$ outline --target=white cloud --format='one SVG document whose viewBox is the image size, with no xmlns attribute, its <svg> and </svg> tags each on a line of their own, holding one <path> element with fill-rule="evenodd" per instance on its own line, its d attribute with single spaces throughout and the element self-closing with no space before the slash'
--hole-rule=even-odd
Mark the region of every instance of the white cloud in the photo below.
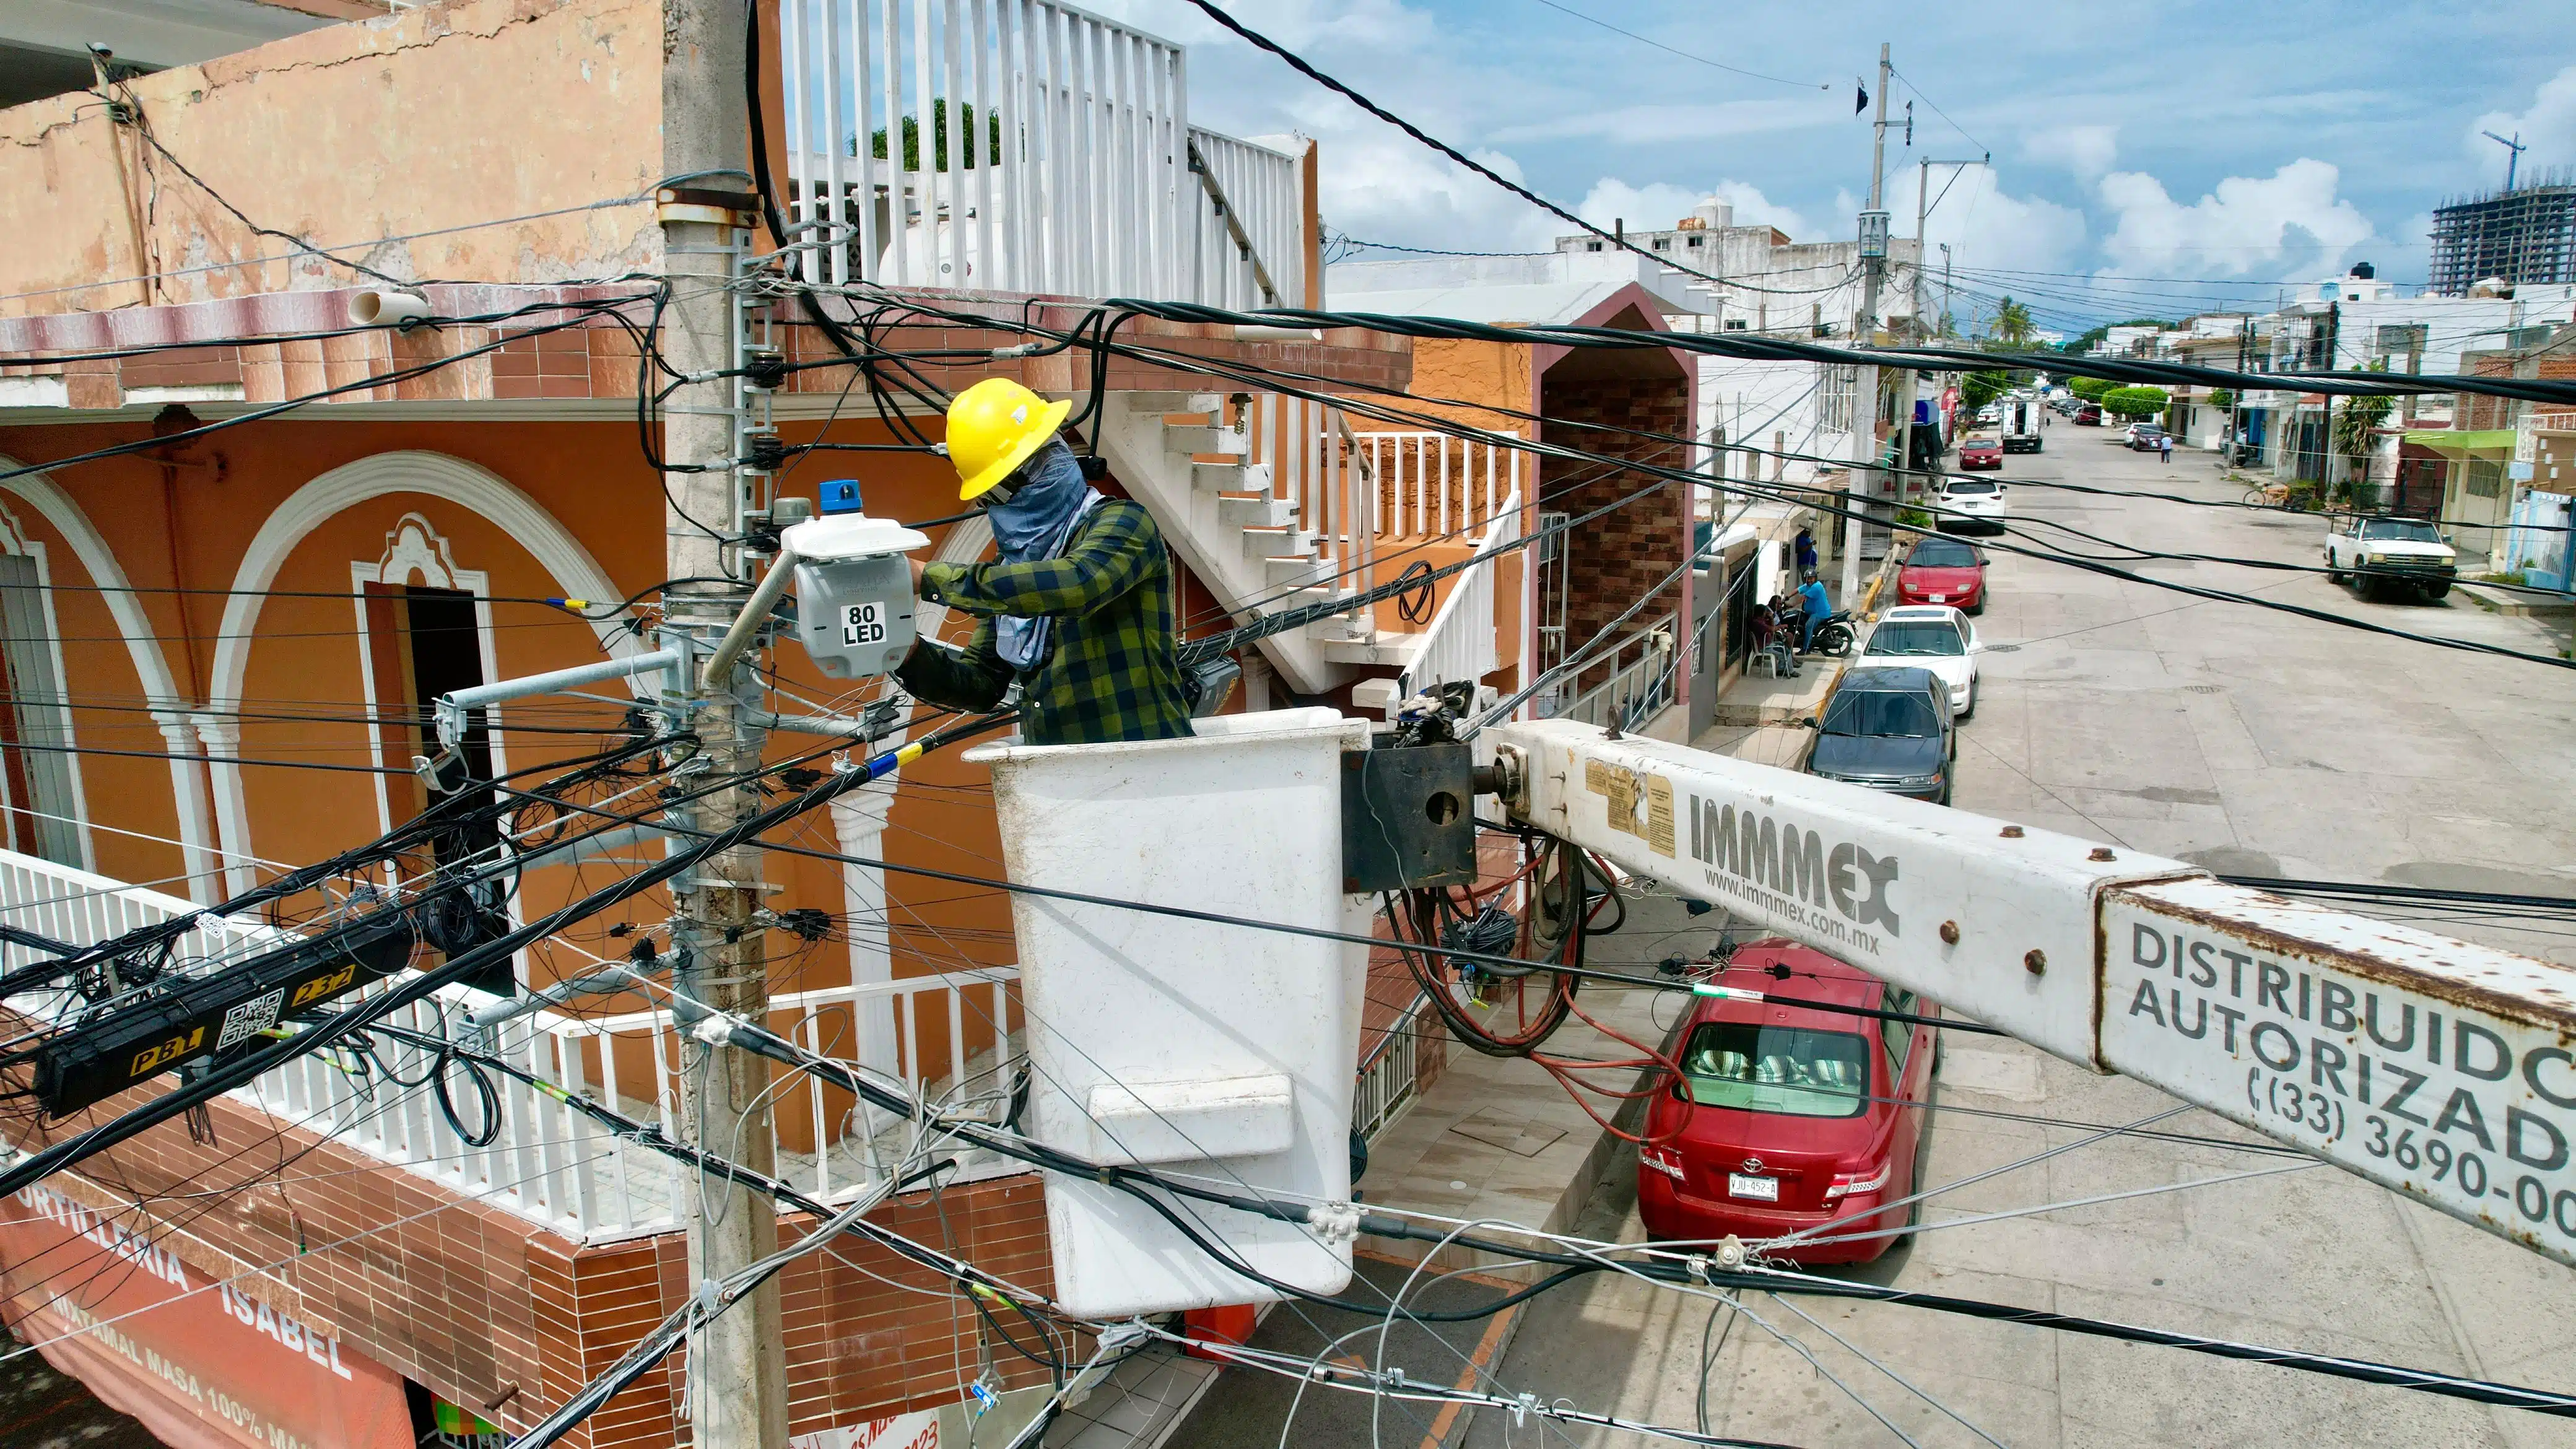
<svg viewBox="0 0 2576 1449">
<path fill-rule="evenodd" d="M 1467 250 L 1551 251 L 1554 236 L 1573 228 L 1474 173 L 1400 136 L 1344 135 L 1319 141 L 1320 210 L 1327 225 L 1362 240 L 1405 246 Z M 1520 165 L 1509 154 L 1474 150 L 1474 160 L 1519 183 L 1523 178 Z"/>
<path fill-rule="evenodd" d="M 1991 167 L 1962 167 L 1954 181 L 1937 169 L 1929 177 L 1932 209 L 1923 226 L 1930 267 L 1938 268 L 1940 244 L 1952 246 L 1958 268 L 2057 271 L 2071 265 L 2087 238 L 2087 223 L 2082 212 L 2040 198 L 2015 196 L 2004 191 L 1997 173 Z M 1913 236 L 1920 169 L 1907 169 L 1890 178 L 1886 196 L 1894 231 L 1900 236 Z"/>
<path fill-rule="evenodd" d="M 2376 235 L 2372 225 L 2351 202 L 2338 198 L 2339 170 L 2327 162 L 2303 157 L 2281 167 L 2270 177 L 2228 177 L 2192 204 L 2176 202 L 2157 178 L 2138 172 L 2111 172 L 2098 185 L 2100 200 L 2118 219 L 2102 245 L 2115 271 L 2170 275 L 2246 274 L 2257 271 L 2319 275 L 2340 270 L 2345 253 Z"/>
<path fill-rule="evenodd" d="M 1622 218 L 1633 231 L 1669 229 L 1710 194 L 1732 206 L 1734 225 L 1773 225 L 1796 239 L 1805 239 L 1806 223 L 1796 212 L 1771 202 L 1757 187 L 1735 180 L 1721 180 L 1712 187 L 1698 188 L 1658 182 L 1636 187 L 1617 177 L 1606 177 L 1596 182 L 1575 210 L 1588 221 L 1606 229 Z"/>
<path fill-rule="evenodd" d="M 2508 137 L 2518 134 L 2529 149 L 2522 157 L 2522 174 L 2529 175 L 2535 166 L 2563 165 L 2576 160 L 2576 65 L 2570 65 L 2539 86 L 2531 106 L 2519 114 L 2497 111 L 2482 114 L 2463 136 L 2463 147 L 2499 185 L 2504 178 L 2507 149 L 2480 133 L 2489 130 Z"/>
<path fill-rule="evenodd" d="M 2107 172 L 2117 156 L 2117 125 L 2098 124 L 2063 126 L 2031 134 L 2024 140 L 2023 155 L 2031 161 L 2060 166 L 2087 183 Z"/>
</svg>

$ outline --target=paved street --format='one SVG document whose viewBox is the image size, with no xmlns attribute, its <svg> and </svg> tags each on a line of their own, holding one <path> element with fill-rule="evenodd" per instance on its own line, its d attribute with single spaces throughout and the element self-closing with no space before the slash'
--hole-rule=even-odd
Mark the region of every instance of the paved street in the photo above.
<svg viewBox="0 0 2576 1449">
<path fill-rule="evenodd" d="M 1960 807 L 2195 861 L 2223 871 L 2576 895 L 2575 753 L 2576 676 L 2531 663 L 2465 655 L 1997 553 L 1981 703 L 1961 753 Z M 1499 1375 L 1514 1390 L 1671 1425 L 1805 1446 L 1899 1444 L 1871 1407 L 1921 1445 L 2576 1445 L 2567 1421 L 2191 1354 L 1883 1306 L 1753 1298 L 1744 1313 L 1606 1277 L 1535 1304 Z M 2097 1143 L 1935 1198 L 1930 1222 L 2275 1167 L 2267 1177 L 1922 1234 L 1858 1276 L 1922 1290 L 2563 1389 L 2576 1386 L 2576 1274 L 2331 1169 L 2252 1151 L 2129 1137 Z M 1952 1182 L 2086 1136 L 2062 1123 L 2131 1124 L 2175 1105 L 2153 1088 L 2091 1076 L 2013 1043 L 1962 1036 L 1949 1042 L 1932 1128 L 1928 1182 Z M 2158 549 L 2314 563 L 2323 526 L 2311 519 L 2015 488 L 2014 515 Z M 2563 629 L 2488 613 L 2459 597 L 2433 607 L 2363 603 L 2317 576 L 2168 561 L 2143 573 L 2545 654 L 2567 648 Z M 2010 458 L 2006 475 L 2235 499 L 2205 454 L 2131 455 L 2060 421 L 2041 456 Z M 1580 1231 L 1637 1240 L 1632 1171 L 1623 1165 L 1596 1196 Z M 2434 928 L 2575 962 L 2576 939 L 2471 919 Z M 2157 1123 L 2158 1131 L 2246 1141 L 2217 1119 L 2192 1112 Z M 1487 1414 L 1468 1436 L 1479 1447 L 1542 1441 Z M 2065 546 L 2115 555 L 2068 533 Z"/>
</svg>

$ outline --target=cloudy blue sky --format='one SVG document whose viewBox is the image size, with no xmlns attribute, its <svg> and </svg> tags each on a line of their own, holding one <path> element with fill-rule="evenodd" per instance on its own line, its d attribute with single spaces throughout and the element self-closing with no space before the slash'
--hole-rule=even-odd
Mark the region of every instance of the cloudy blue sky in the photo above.
<svg viewBox="0 0 2576 1449">
<path fill-rule="evenodd" d="M 1896 111 L 1914 100 L 1914 148 L 1889 141 L 1889 201 L 1900 235 L 1911 232 L 1916 159 L 1994 156 L 1940 199 L 1929 236 L 1949 243 L 1975 294 L 2008 290 L 2039 305 L 2043 326 L 2075 328 L 2111 316 L 2182 313 L 2219 298 L 2271 301 L 2274 284 L 2334 274 L 2358 260 L 2403 283 L 2425 278 L 2428 212 L 2448 194 L 2502 182 L 2505 151 L 2478 132 L 2523 133 L 2526 168 L 2576 165 L 2576 7 L 2553 3 L 2202 3 L 2109 7 L 1958 7 L 1865 3 L 1715 3 L 1687 0 L 1222 0 L 1240 17 L 1414 122 L 1603 225 L 1667 226 L 1703 193 L 1732 199 L 1739 222 L 1767 219 L 1799 239 L 1848 238 L 1869 181 L 1869 118 L 1853 116 L 1854 81 L 1874 68 L 1880 40 L 1894 45 Z M 1296 131 L 1321 141 L 1327 225 L 1367 241 L 1474 250 L 1543 249 L 1563 227 L 1227 35 L 1180 0 L 1095 0 L 1096 7 L 1189 45 L 1193 119 L 1239 136 Z M 1592 24 L 1586 16 L 1762 78 L 1718 68 Z M 2118 14 L 2118 27 L 2062 18 Z"/>
</svg>

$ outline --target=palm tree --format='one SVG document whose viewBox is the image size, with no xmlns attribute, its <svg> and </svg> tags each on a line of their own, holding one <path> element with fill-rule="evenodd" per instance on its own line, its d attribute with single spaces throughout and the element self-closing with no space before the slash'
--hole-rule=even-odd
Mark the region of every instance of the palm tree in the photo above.
<svg viewBox="0 0 2576 1449">
<path fill-rule="evenodd" d="M 2026 347 L 2035 328 L 2028 307 L 2016 302 L 2007 295 L 2001 301 L 1993 328 L 1994 339 L 2012 348 Z"/>
</svg>

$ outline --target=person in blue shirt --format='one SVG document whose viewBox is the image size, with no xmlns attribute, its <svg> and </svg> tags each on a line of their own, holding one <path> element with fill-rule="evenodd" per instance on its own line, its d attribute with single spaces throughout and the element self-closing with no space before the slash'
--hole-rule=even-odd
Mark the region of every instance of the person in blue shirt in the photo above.
<svg viewBox="0 0 2576 1449">
<path fill-rule="evenodd" d="M 1812 573 L 1819 565 L 1818 551 L 1810 530 L 1801 528 L 1795 537 L 1795 564 L 1802 576 Z"/>
<path fill-rule="evenodd" d="M 1804 574 L 1804 582 L 1797 595 L 1802 609 L 1800 645 L 1800 652 L 1807 651 L 1818 625 L 1832 613 L 1832 607 L 1826 591 L 1811 569 Z"/>
</svg>

